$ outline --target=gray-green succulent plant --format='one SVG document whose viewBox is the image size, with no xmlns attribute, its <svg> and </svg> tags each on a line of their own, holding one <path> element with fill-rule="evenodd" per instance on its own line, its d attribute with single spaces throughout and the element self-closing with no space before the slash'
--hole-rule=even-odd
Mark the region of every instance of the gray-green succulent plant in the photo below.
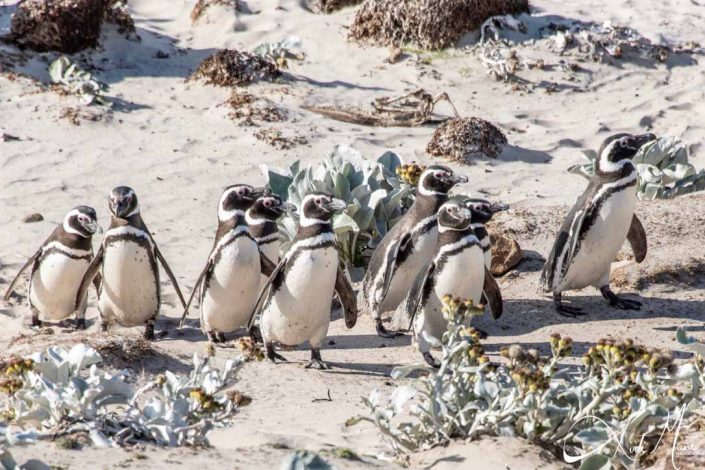
<svg viewBox="0 0 705 470">
<path fill-rule="evenodd" d="M 52 82 L 64 86 L 68 92 L 78 95 L 85 105 L 97 104 L 104 105 L 110 105 L 111 103 L 102 93 L 106 86 L 93 78 L 91 73 L 82 69 L 77 65 L 73 63 L 65 56 L 61 56 L 50 64 L 48 71 Z"/>
<path fill-rule="evenodd" d="M 288 202 L 300 207 L 303 197 L 315 191 L 325 191 L 347 202 L 347 208 L 333 218 L 333 226 L 342 257 L 354 281 L 361 279 L 372 248 L 400 218 L 413 201 L 415 189 L 404 182 L 396 175 L 395 170 L 401 163 L 400 159 L 394 152 L 386 152 L 375 161 L 365 159 L 360 152 L 346 145 L 337 145 L 320 164 L 302 169 L 298 160 L 285 171 L 275 171 L 264 166 L 263 171 L 270 189 Z M 292 213 L 284 217 L 279 224 L 289 241 L 294 238 L 298 225 L 298 215 Z M 284 251 L 288 245 L 283 244 Z"/>
</svg>

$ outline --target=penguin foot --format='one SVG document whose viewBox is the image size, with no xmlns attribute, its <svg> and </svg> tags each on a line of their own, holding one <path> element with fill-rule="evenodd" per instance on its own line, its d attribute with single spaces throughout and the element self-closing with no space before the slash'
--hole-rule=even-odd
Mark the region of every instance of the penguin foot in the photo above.
<svg viewBox="0 0 705 470">
<path fill-rule="evenodd" d="M 143 336 L 145 340 L 150 341 L 154 341 L 155 339 L 155 329 L 154 324 L 147 324 L 145 328 L 144 336 Z"/>
<path fill-rule="evenodd" d="M 226 340 L 225 336 L 223 332 L 215 332 L 215 335 L 217 339 L 217 342 L 222 343 L 226 342 Z"/>
<path fill-rule="evenodd" d="M 85 318 L 80 318 L 82 319 L 76 319 L 75 325 L 75 329 L 78 331 L 79 330 L 85 330 L 86 328 L 87 327 Z"/>
<path fill-rule="evenodd" d="M 309 363 L 304 367 L 308 369 L 311 368 L 319 370 L 325 370 L 330 369 L 330 366 L 324 362 L 322 360 L 320 353 L 320 349 L 316 348 L 311 348 L 311 358 Z"/>
<path fill-rule="evenodd" d="M 101 322 L 100 325 L 101 331 L 105 333 L 109 332 L 108 331 L 108 322 Z"/>
<path fill-rule="evenodd" d="M 600 290 L 604 298 L 609 302 L 610 306 L 623 310 L 640 310 L 642 306 L 642 303 L 638 301 L 621 297 L 616 294 L 607 286 L 600 288 Z"/>
<path fill-rule="evenodd" d="M 382 320 L 376 320 L 376 331 L 379 336 L 385 338 L 393 338 L 403 336 L 403 333 L 396 331 L 390 331 L 385 328 L 381 321 Z"/>
<path fill-rule="evenodd" d="M 267 359 L 273 363 L 282 362 L 288 362 L 288 360 L 281 355 L 276 352 L 275 351 L 272 343 L 266 343 L 265 347 Z"/>
<path fill-rule="evenodd" d="M 560 293 L 554 294 L 553 301 L 554 307 L 557 313 L 562 316 L 573 318 L 588 314 L 585 312 L 583 312 L 581 308 L 577 307 L 569 306 L 562 303 L 562 298 Z"/>
<path fill-rule="evenodd" d="M 440 368 L 440 362 L 433 357 L 430 352 L 425 352 L 421 354 L 423 355 L 423 357 L 427 364 L 434 368 Z"/>
<path fill-rule="evenodd" d="M 474 326 L 475 331 L 479 334 L 479 338 L 482 339 L 487 339 L 488 335 L 489 336 L 487 332 L 485 330 L 475 327 Z"/>
<path fill-rule="evenodd" d="M 30 327 L 41 327 L 43 326 L 43 322 L 37 317 L 32 316 L 30 319 L 29 324 Z"/>
<path fill-rule="evenodd" d="M 212 343 L 221 343 L 225 342 L 225 338 L 223 333 L 216 331 L 208 331 L 206 333 L 208 340 Z"/>
<path fill-rule="evenodd" d="M 263 337 L 259 328 L 255 326 L 253 326 L 249 329 L 248 333 L 250 338 L 256 343 L 264 343 Z"/>
</svg>

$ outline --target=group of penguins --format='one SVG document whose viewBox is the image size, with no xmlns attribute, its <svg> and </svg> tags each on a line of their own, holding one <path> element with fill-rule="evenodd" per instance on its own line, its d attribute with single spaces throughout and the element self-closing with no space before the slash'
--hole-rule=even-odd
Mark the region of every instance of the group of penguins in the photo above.
<svg viewBox="0 0 705 470">
<path fill-rule="evenodd" d="M 266 189 L 238 183 L 225 189 L 218 203 L 218 224 L 213 247 L 187 302 L 172 272 L 142 218 L 135 190 L 125 186 L 115 187 L 108 196 L 111 221 L 96 254 L 93 250 L 92 236 L 101 231 L 94 208 L 82 205 L 72 209 L 21 269 L 8 288 L 5 299 L 9 299 L 20 276 L 31 265 L 28 299 L 33 327 L 44 321 L 60 321 L 75 313 L 77 330 L 86 328 L 87 291 L 92 283 L 96 287 L 102 331 L 115 322 L 125 326 L 145 326 L 145 339 L 154 339 L 161 298 L 158 263 L 162 265 L 184 309 L 182 323 L 196 294 L 200 305 L 200 327 L 212 343 L 224 342 L 225 334 L 242 328 L 264 343 L 267 358 L 273 362 L 286 361 L 275 349 L 275 344 L 293 346 L 308 342 L 312 354 L 307 367 L 326 369 L 320 351 L 330 324 L 332 300 L 336 294 L 342 306 L 346 327 L 353 328 L 360 310 L 371 315 L 380 336 L 391 337 L 400 334 L 383 326 L 383 313 L 394 311 L 407 320 L 426 363 L 440 365 L 431 354 L 432 338 L 440 338 L 447 327 L 441 299 L 447 295 L 471 300 L 477 305 L 486 306 L 495 320 L 502 314 L 502 294 L 489 269 L 491 256 L 489 238 L 484 225 L 497 211 L 507 208 L 482 199 L 448 195 L 453 186 L 468 179 L 441 165 L 431 165 L 421 172 L 413 205 L 375 247 L 357 298 L 340 261 L 331 220 L 335 214 L 347 208 L 345 202 L 325 193 L 308 194 L 297 208 Z M 540 278 L 541 287 L 552 294 L 556 312 L 574 317 L 585 313 L 576 306 L 562 303 L 562 291 L 596 286 L 612 306 L 623 309 L 640 309 L 640 302 L 618 296 L 609 288 L 610 266 L 626 238 L 631 243 L 637 263 L 646 256 L 646 232 L 634 214 L 638 173 L 631 160 L 642 145 L 655 139 L 653 135 L 616 134 L 605 140 L 598 153 L 594 176 L 564 221 Z M 288 211 L 298 211 L 299 228 L 288 250 L 280 257 L 280 237 L 277 220 Z"/>
</svg>

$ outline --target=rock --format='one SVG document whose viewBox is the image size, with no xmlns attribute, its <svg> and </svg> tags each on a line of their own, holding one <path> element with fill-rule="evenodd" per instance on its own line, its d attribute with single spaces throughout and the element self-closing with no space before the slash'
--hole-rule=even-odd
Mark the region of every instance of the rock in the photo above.
<svg viewBox="0 0 705 470">
<path fill-rule="evenodd" d="M 390 55 L 387 59 L 387 62 L 391 64 L 392 64 L 396 63 L 400 61 L 403 55 L 403 50 L 399 47 L 395 47 L 390 51 Z"/>
<path fill-rule="evenodd" d="M 488 234 L 489 232 L 492 250 L 491 273 L 495 276 L 500 276 L 505 274 L 517 265 L 523 259 L 523 253 L 517 241 L 513 238 L 503 233 L 497 233 L 488 226 Z"/>
<path fill-rule="evenodd" d="M 22 220 L 25 223 L 32 223 L 39 222 L 44 220 L 42 214 L 38 213 L 33 213 L 24 217 Z"/>
</svg>

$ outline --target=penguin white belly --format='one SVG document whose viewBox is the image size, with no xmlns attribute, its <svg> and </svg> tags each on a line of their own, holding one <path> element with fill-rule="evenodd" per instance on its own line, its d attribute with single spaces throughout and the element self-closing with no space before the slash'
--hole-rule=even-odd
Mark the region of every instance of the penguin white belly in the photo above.
<svg viewBox="0 0 705 470">
<path fill-rule="evenodd" d="M 101 294 L 99 300 L 101 311 L 107 321 L 114 319 L 124 326 L 131 326 L 144 325 L 148 319 L 154 317 L 158 312 L 159 307 L 158 278 L 152 267 L 153 263 L 156 270 L 156 262 L 153 258 L 150 248 L 131 241 L 115 240 L 106 245 L 103 262 Z"/>
<path fill-rule="evenodd" d="M 219 258 L 213 269 L 208 286 L 201 301 L 202 327 L 204 331 L 230 332 L 246 325 L 258 296 L 260 284 L 260 261 L 259 248 L 253 240 L 247 237 L 239 237 L 233 242 L 221 249 Z"/>
<path fill-rule="evenodd" d="M 438 232 L 437 227 L 430 230 L 417 240 L 412 253 L 394 274 L 386 296 L 380 304 L 380 313 L 396 309 L 409 291 L 419 273 L 432 258 L 436 247 L 438 236 Z"/>
<path fill-rule="evenodd" d="M 39 312 L 44 319 L 58 321 L 66 318 L 73 313 L 76 296 L 84 273 L 89 263 L 88 259 L 74 259 L 60 253 L 52 252 L 42 258 L 38 268 L 32 275 L 29 297 L 30 302 Z"/>
<path fill-rule="evenodd" d="M 443 316 L 441 299 L 447 294 L 463 299 L 471 299 L 476 305 L 480 302 L 483 290 L 485 270 L 485 258 L 480 246 L 470 246 L 461 252 L 454 255 L 447 260 L 441 271 L 434 275 L 434 288 L 420 312 L 415 324 L 414 332 L 418 342 L 422 331 L 431 336 L 440 340 L 447 329 L 447 322 Z"/>
<path fill-rule="evenodd" d="M 331 302 L 334 293 L 338 264 L 338 254 L 335 246 L 310 250 L 302 250 L 286 273 L 284 281 L 262 313 L 261 330 L 266 342 L 277 341 L 282 344 L 293 346 L 308 341 L 312 347 L 319 347 L 325 338 L 330 324 Z"/>
<path fill-rule="evenodd" d="M 560 284 L 559 291 L 570 289 L 581 289 L 588 286 L 602 287 L 601 283 L 608 282 L 611 264 L 624 243 L 631 224 L 636 203 L 636 185 L 624 189 L 610 196 L 603 204 L 595 221 L 588 231 L 571 263 L 563 280 Z"/>
<path fill-rule="evenodd" d="M 279 260 L 279 252 L 281 243 L 277 240 L 259 246 L 260 251 L 271 261 L 275 264 L 277 264 Z M 263 274 L 261 276 L 260 290 L 267 281 L 268 277 Z"/>
</svg>

